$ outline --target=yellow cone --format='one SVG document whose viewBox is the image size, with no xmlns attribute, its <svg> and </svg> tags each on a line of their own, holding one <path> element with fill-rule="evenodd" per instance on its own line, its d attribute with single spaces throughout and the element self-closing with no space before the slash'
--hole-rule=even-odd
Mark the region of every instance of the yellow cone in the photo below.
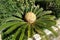
<svg viewBox="0 0 60 40">
<path fill-rule="evenodd" d="M 28 12 L 25 16 L 26 21 L 30 23 L 34 23 L 36 20 L 36 15 L 32 12 Z"/>
</svg>

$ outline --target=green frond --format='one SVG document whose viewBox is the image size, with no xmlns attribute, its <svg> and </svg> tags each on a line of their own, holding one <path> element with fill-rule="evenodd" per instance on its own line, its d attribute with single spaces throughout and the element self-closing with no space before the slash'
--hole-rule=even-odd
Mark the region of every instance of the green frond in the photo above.
<svg viewBox="0 0 60 40">
<path fill-rule="evenodd" d="M 20 26 L 26 24 L 23 22 L 20 22 L 16 23 L 17 24 L 10 26 L 12 27 L 8 29 L 4 34 L 9 34 L 10 33 Z"/>
<path fill-rule="evenodd" d="M 34 8 L 34 6 L 31 6 L 31 12 L 33 12 Z"/>
<path fill-rule="evenodd" d="M 6 22 L 8 23 L 3 23 L 0 27 L 0 31 L 5 29 L 19 22 Z"/>
<path fill-rule="evenodd" d="M 28 23 L 28 38 L 32 37 L 31 36 L 31 27 Z"/>
<path fill-rule="evenodd" d="M 35 4 L 35 0 L 28 0 L 30 4 L 30 5 L 34 5 Z"/>
<path fill-rule="evenodd" d="M 18 29 L 14 34 L 13 38 L 12 39 L 12 40 L 16 40 L 17 37 L 21 35 L 18 35 L 21 33 L 22 36 L 21 30 L 23 33 L 23 30 L 22 29 L 28 26 L 25 24 L 23 25 L 19 28 Z"/>
<path fill-rule="evenodd" d="M 44 26 L 50 27 L 56 25 L 56 21 L 54 20 L 42 19 L 40 19 L 36 21 L 38 25 L 45 27 Z"/>
<path fill-rule="evenodd" d="M 31 25 L 31 36 L 32 36 L 37 33 L 35 31 L 34 28 L 34 27 L 35 26 Z"/>
<path fill-rule="evenodd" d="M 54 20 L 56 17 L 52 15 L 45 15 L 39 18 L 50 20 Z"/>
<path fill-rule="evenodd" d="M 37 17 L 38 18 L 42 16 L 47 14 L 51 14 L 53 12 L 51 11 L 44 11 L 40 13 Z"/>
<path fill-rule="evenodd" d="M 51 11 L 43 11 L 41 15 L 51 14 L 53 12 Z"/>
<path fill-rule="evenodd" d="M 24 0 L 16 0 L 20 2 L 20 4 L 24 4 Z"/>
<path fill-rule="evenodd" d="M 43 8 L 42 8 L 38 9 L 38 11 L 36 13 L 37 17 L 43 10 Z"/>
<path fill-rule="evenodd" d="M 29 6 L 28 0 L 25 0 L 25 5 L 28 6 Z"/>
<path fill-rule="evenodd" d="M 50 21 L 47 23 L 47 25 L 44 26 L 44 25 L 42 26 L 40 25 L 40 23 L 39 24 L 38 23 L 36 25 L 38 25 L 40 29 L 41 28 L 41 29 L 47 29 L 50 30 L 55 36 L 57 36 L 57 34 L 56 31 L 55 31 L 50 27 L 56 24 L 52 24 L 52 23 L 54 23 L 54 22 L 50 23 Z M 48 26 L 49 24 L 50 26 Z M 46 22 L 46 21 L 45 21 Z M 50 24 L 49 23 L 50 23 Z M 50 25 L 51 24 L 51 25 Z"/>
<path fill-rule="evenodd" d="M 35 33 L 34 29 L 32 29 L 32 35 L 36 34 Z"/>
<path fill-rule="evenodd" d="M 19 21 L 24 21 L 22 19 L 18 18 L 11 16 L 13 17 L 9 17 L 4 20 L 3 21 L 3 22 L 14 21 L 14 20 Z"/>
<path fill-rule="evenodd" d="M 23 10 L 22 10 L 18 8 L 17 7 L 17 11 L 23 15 L 24 14 L 23 11 Z M 24 9 L 24 7 L 22 8 Z"/>
<path fill-rule="evenodd" d="M 34 5 L 35 1 L 36 0 L 25 0 L 26 5 L 25 3 L 25 5 L 30 6 L 30 5 Z"/>
<path fill-rule="evenodd" d="M 26 13 L 30 10 L 29 7 L 25 7 L 25 13 Z"/>
<path fill-rule="evenodd" d="M 32 7 L 31 5 L 32 12 L 34 12 L 35 6 L 34 4 Z"/>
<path fill-rule="evenodd" d="M 20 17 L 18 18 L 22 18 L 22 14 L 18 12 L 16 12 L 16 14 L 13 15 Z"/>
<path fill-rule="evenodd" d="M 38 34 L 39 33 L 42 39 L 43 37 L 44 36 L 45 36 L 45 40 L 48 40 L 48 36 L 46 34 L 43 30 L 44 29 L 40 28 L 38 25 L 34 27 Z"/>
<path fill-rule="evenodd" d="M 36 15 L 36 12 L 39 8 L 39 6 L 35 6 L 34 11 L 33 11 Z"/>
<path fill-rule="evenodd" d="M 24 6 L 20 6 L 20 8 L 19 6 L 20 10 L 24 12 L 24 8 L 25 10 Z"/>
<path fill-rule="evenodd" d="M 55 37 L 59 36 L 58 35 L 58 34 L 54 29 L 50 27 L 46 27 L 46 29 L 50 30 L 52 32 Z"/>
<path fill-rule="evenodd" d="M 13 37 L 12 40 L 16 40 L 17 37 L 21 31 L 22 27 L 20 27 L 16 32 L 16 34 L 15 32 Z"/>
<path fill-rule="evenodd" d="M 34 27 L 35 31 L 36 31 L 41 35 L 43 35 L 44 34 L 41 29 L 37 26 Z"/>
<path fill-rule="evenodd" d="M 28 36 L 24 34 L 23 40 L 27 40 Z"/>
<path fill-rule="evenodd" d="M 24 25 L 22 29 L 22 30 L 19 40 L 23 40 L 23 38 L 25 34 L 24 35 L 27 25 Z"/>
</svg>

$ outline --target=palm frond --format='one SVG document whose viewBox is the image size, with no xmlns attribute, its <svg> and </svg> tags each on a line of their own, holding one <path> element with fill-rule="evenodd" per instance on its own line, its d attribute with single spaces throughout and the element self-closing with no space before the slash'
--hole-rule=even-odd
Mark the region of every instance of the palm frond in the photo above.
<svg viewBox="0 0 60 40">
<path fill-rule="evenodd" d="M 16 28 L 26 23 L 22 22 L 18 22 L 17 24 L 10 26 L 12 27 L 8 29 L 4 34 L 8 34 L 15 30 Z"/>
<path fill-rule="evenodd" d="M 39 15 L 43 10 L 43 8 L 42 8 L 38 9 L 38 11 L 36 13 L 36 15 Z"/>
<path fill-rule="evenodd" d="M 11 26 L 19 22 L 13 22 L 15 23 L 11 22 L 6 22 L 8 23 L 3 23 L 0 27 L 0 31 L 6 29 L 6 28 Z"/>
<path fill-rule="evenodd" d="M 37 25 L 36 27 L 35 25 L 35 31 L 36 29 L 37 33 L 41 34 L 40 35 L 42 39 L 44 34 L 45 37 L 45 40 L 48 40 L 48 36 L 46 34 L 43 30 L 44 29 L 40 28 L 41 27 Z"/>
<path fill-rule="evenodd" d="M 39 6 L 35 6 L 35 8 L 33 12 L 36 13 L 36 12 L 39 8 Z"/>
<path fill-rule="evenodd" d="M 19 40 L 23 40 L 23 38 L 25 34 L 24 35 L 27 25 L 24 25 L 20 36 Z"/>
<path fill-rule="evenodd" d="M 16 34 L 15 32 L 13 37 L 12 40 L 16 40 L 17 37 L 21 31 L 22 27 L 20 27 L 16 32 Z"/>
<path fill-rule="evenodd" d="M 51 11 L 44 11 L 38 15 L 37 18 L 41 17 L 42 16 L 47 14 L 51 14 L 53 12 Z"/>
<path fill-rule="evenodd" d="M 46 29 L 50 30 L 53 34 L 54 35 L 57 37 L 58 35 L 56 31 L 54 30 L 52 29 L 54 28 L 48 27 L 50 28 L 46 27 Z"/>
<path fill-rule="evenodd" d="M 17 11 L 15 15 L 14 13 L 14 16 L 19 16 L 17 17 L 22 18 L 22 14 L 18 12 Z"/>
<path fill-rule="evenodd" d="M 56 23 L 57 22 L 53 20 L 43 19 L 39 19 L 41 20 L 37 20 L 36 23 L 37 24 L 43 27 L 45 26 L 50 27 L 55 25 Z"/>
<path fill-rule="evenodd" d="M 13 17 L 9 17 L 4 20 L 3 21 L 3 22 L 14 21 L 14 20 L 19 21 L 24 21 L 19 18 Z"/>
<path fill-rule="evenodd" d="M 28 38 L 32 37 L 31 36 L 31 26 L 29 24 L 28 29 Z"/>
<path fill-rule="evenodd" d="M 50 20 L 54 20 L 56 17 L 52 15 L 45 15 L 42 17 L 39 18 Z"/>
</svg>

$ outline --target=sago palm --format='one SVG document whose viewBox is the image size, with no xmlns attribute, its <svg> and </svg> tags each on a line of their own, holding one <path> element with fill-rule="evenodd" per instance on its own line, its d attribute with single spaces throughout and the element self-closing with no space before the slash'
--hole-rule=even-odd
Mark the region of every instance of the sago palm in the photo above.
<svg viewBox="0 0 60 40">
<path fill-rule="evenodd" d="M 50 30 L 56 37 L 57 35 L 57 33 L 50 27 L 53 26 L 56 24 L 55 20 L 55 16 L 49 15 L 53 12 L 51 11 L 44 11 L 43 8 L 39 8 L 38 4 L 36 7 L 33 3 L 32 5 L 31 2 L 27 1 L 23 1 L 26 3 L 22 5 L 18 8 L 17 7 L 18 11 L 17 9 L 15 14 L 11 14 L 13 15 L 4 19 L 1 26 L 0 27 L 0 32 L 2 36 L 2 39 L 5 40 L 27 40 L 29 38 L 33 37 L 34 34 L 40 34 L 41 38 L 43 37 L 41 36 L 45 36 L 46 40 L 48 40 L 48 37 L 44 31 L 46 29 Z"/>
</svg>

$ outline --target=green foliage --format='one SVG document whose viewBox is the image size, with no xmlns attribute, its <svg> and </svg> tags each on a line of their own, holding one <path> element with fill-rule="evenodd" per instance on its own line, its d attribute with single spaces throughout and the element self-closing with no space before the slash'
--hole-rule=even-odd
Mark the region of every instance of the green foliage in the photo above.
<svg viewBox="0 0 60 40">
<path fill-rule="evenodd" d="M 52 15 L 55 15 L 57 19 L 58 18 L 60 17 L 60 0 L 36 0 L 36 4 L 39 5 L 41 5 L 39 6 L 44 8 L 44 10 L 52 10 Z"/>
<path fill-rule="evenodd" d="M 56 36 L 58 34 L 50 27 L 53 26 L 56 24 L 55 17 L 56 16 L 52 15 L 51 16 L 52 12 L 51 10 L 47 10 L 47 11 L 42 8 L 39 7 L 39 5 L 35 5 L 35 0 L 0 0 L 0 11 L 1 17 L 0 18 L 2 22 L 1 23 L 0 30 L 3 35 L 2 34 L 2 39 L 5 40 L 25 40 L 26 38 L 26 40 L 31 37 L 35 34 L 36 34 L 36 33 L 41 35 L 42 36 L 40 37 L 45 36 L 46 40 L 48 40 L 48 36 L 46 34 L 43 30 L 47 29 L 51 31 L 53 34 L 54 35 Z M 34 12 L 32 13 L 36 14 L 37 19 L 36 20 L 33 24 L 29 24 L 25 19 L 25 14 L 29 12 Z M 4 18 L 1 18 L 2 17 Z"/>
<path fill-rule="evenodd" d="M 57 18 L 60 18 L 60 0 L 56 0 L 55 3 L 57 7 L 55 9 Z"/>
</svg>

